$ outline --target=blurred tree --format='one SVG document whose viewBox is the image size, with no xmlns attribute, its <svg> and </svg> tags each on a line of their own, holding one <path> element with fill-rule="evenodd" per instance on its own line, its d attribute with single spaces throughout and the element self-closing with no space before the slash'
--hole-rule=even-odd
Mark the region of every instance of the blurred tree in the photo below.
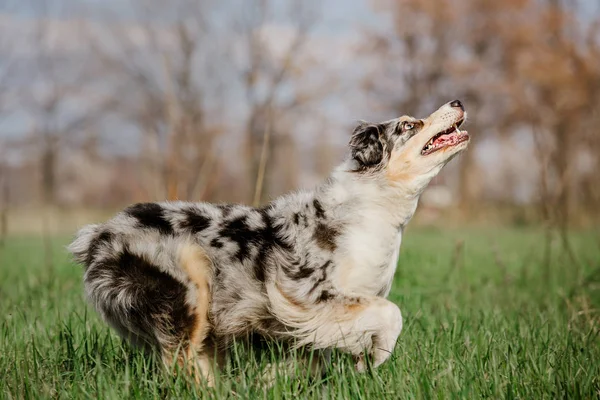
<svg viewBox="0 0 600 400">
<path fill-rule="evenodd" d="M 135 22 L 123 21 L 112 25 L 109 30 L 105 25 L 91 31 L 91 42 L 100 60 L 105 78 L 114 85 L 114 111 L 142 133 L 141 175 L 146 177 L 142 182 L 145 199 L 201 199 L 210 198 L 210 194 L 206 193 L 210 180 L 215 178 L 219 160 L 214 147 L 216 139 L 223 131 L 222 127 L 206 118 L 211 109 L 218 108 L 221 100 L 217 95 L 220 82 L 214 61 L 208 33 L 210 28 L 206 18 L 209 1 L 178 0 L 167 4 L 160 1 L 134 1 L 130 4 L 137 17 Z M 206 103 L 207 96 L 210 100 L 210 106 Z"/>
<path fill-rule="evenodd" d="M 102 3 L 71 0 L 25 0 L 31 17 L 0 16 L 0 112 L 10 112 L 5 127 L 16 132 L 1 166 L 14 205 L 44 201 L 51 204 L 116 205 L 131 201 L 163 199 L 238 201 L 259 203 L 302 184 L 311 183 L 328 172 L 347 138 L 328 136 L 336 122 L 351 122 L 356 108 L 368 115 L 377 112 L 391 117 L 401 114 L 425 115 L 441 103 L 458 97 L 466 103 L 470 116 L 467 128 L 475 136 L 470 149 L 446 170 L 439 179 L 458 189 L 458 205 L 465 218 L 473 218 L 477 204 L 515 206 L 520 201 L 533 201 L 547 226 L 565 231 L 572 222 L 600 217 L 600 136 L 596 132 L 600 117 L 600 25 L 599 8 L 581 0 L 508 0 L 501 2 L 482 0 L 371 0 L 381 15 L 380 24 L 366 29 L 362 47 L 354 48 L 356 33 L 323 31 L 317 2 L 262 0 L 243 1 L 187 0 L 133 0 L 117 10 Z"/>
<path fill-rule="evenodd" d="M 33 63 L 28 63 L 20 73 L 27 74 L 27 79 L 18 92 L 19 106 L 29 114 L 31 124 L 29 137 L 25 137 L 21 144 L 31 153 L 37 154 L 42 203 L 51 206 L 58 204 L 57 193 L 58 178 L 57 169 L 61 153 L 72 147 L 75 136 L 101 116 L 105 105 L 98 99 L 93 100 L 86 92 L 90 77 L 87 73 L 87 62 L 69 63 L 64 52 L 57 51 L 59 24 L 46 16 L 66 5 L 59 1 L 31 0 L 38 16 L 28 44 L 33 51 Z M 79 109 L 78 104 L 83 97 L 93 102 L 93 111 Z"/>
<path fill-rule="evenodd" d="M 239 22 L 239 35 L 245 41 L 243 51 L 246 61 L 241 72 L 246 100 L 247 114 L 245 126 L 245 161 L 248 173 L 248 199 L 253 199 L 253 204 L 258 205 L 267 193 L 271 194 L 269 188 L 278 176 L 283 178 L 284 186 L 275 190 L 277 194 L 295 187 L 297 183 L 297 173 L 295 141 L 291 136 L 292 126 L 285 126 L 286 120 L 285 115 L 292 111 L 301 109 L 309 103 L 323 97 L 324 93 L 323 88 L 309 90 L 303 75 L 307 72 L 308 66 L 303 64 L 303 48 L 309 39 L 309 33 L 316 21 L 314 6 L 311 2 L 296 0 L 290 1 L 285 10 L 286 14 L 285 19 L 291 22 L 285 31 L 277 32 L 276 26 L 271 25 L 277 5 L 274 1 L 264 0 L 256 0 L 244 3 L 244 11 Z M 277 154 L 281 162 L 267 169 L 267 160 L 271 154 Z M 281 34 L 276 40 L 272 35 Z"/>
<path fill-rule="evenodd" d="M 0 24 L 0 117 L 6 114 L 11 105 L 12 89 L 10 85 L 10 79 L 14 73 L 15 65 L 15 58 L 13 54 L 15 45 L 10 39 L 6 26 Z M 3 246 L 8 228 L 7 217 L 10 197 L 9 192 L 10 188 L 8 163 L 5 161 L 8 155 L 7 140 L 0 140 L 0 246 Z M 1 0 L 0 6 L 6 7 L 11 4 L 6 0 Z"/>
<path fill-rule="evenodd" d="M 471 116 L 468 129 L 475 134 L 470 149 L 460 160 L 459 187 L 459 205 L 467 212 L 480 202 L 472 180 L 477 171 L 473 157 L 483 135 L 499 141 L 516 131 L 528 131 L 534 138 L 539 187 L 538 193 L 544 220 L 566 230 L 577 193 L 595 196 L 582 183 L 591 181 L 576 170 L 580 156 L 589 152 L 585 145 L 593 142 L 596 135 L 589 119 L 597 120 L 600 70 L 598 25 L 600 21 L 598 14 L 582 16 L 582 6 L 573 1 L 562 3 L 557 0 L 511 0 L 500 2 L 480 0 L 398 0 L 373 2 L 377 8 L 392 15 L 393 35 L 387 31 L 371 33 L 374 39 L 373 54 L 381 61 L 376 64 L 377 71 L 367 78 L 367 87 L 389 108 L 396 113 L 424 114 L 435 105 L 456 97 L 464 99 Z M 590 156 L 588 161 L 598 169 L 598 156 Z M 506 187 L 505 191 L 514 192 L 514 188 Z M 537 168 L 533 159 L 530 168 Z M 516 182 L 512 178 L 504 183 Z"/>
</svg>

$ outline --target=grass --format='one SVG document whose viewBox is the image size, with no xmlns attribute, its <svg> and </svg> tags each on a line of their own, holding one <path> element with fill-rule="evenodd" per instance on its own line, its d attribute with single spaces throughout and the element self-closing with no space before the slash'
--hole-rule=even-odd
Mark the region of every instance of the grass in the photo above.
<svg viewBox="0 0 600 400">
<path fill-rule="evenodd" d="M 600 398 L 600 235 L 591 232 L 572 234 L 571 241 L 577 260 L 572 260 L 562 252 L 560 241 L 553 242 L 550 264 L 543 263 L 543 235 L 538 231 L 519 230 L 459 231 L 409 230 L 403 244 L 399 266 L 390 299 L 399 305 L 405 318 L 405 325 L 392 358 L 378 369 L 361 375 L 354 372 L 352 360 L 343 354 L 334 354 L 331 370 L 323 380 L 313 381 L 281 375 L 269 389 L 259 379 L 267 363 L 281 357 L 275 351 L 256 356 L 242 348 L 236 348 L 231 365 L 219 376 L 215 390 L 195 384 L 182 375 L 164 373 L 153 358 L 128 349 L 85 304 L 81 285 L 82 270 L 70 262 L 62 247 L 68 239 L 55 239 L 52 263 L 45 263 L 42 240 L 34 238 L 11 238 L 0 251 L 0 312 L 3 317 L 0 326 L 0 398 L 97 398 L 101 399 L 152 398 L 333 398 L 337 399 L 390 398 L 522 398 Z"/>
</svg>

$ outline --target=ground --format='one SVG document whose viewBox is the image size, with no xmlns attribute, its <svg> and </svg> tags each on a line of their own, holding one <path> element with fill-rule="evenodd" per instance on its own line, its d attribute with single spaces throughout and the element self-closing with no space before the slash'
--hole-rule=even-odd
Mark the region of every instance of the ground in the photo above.
<svg viewBox="0 0 600 400">
<path fill-rule="evenodd" d="M 191 398 L 338 398 L 503 398 L 533 399 L 566 397 L 579 398 L 600 397 L 600 236 L 597 231 L 571 234 L 572 257 L 567 255 L 560 240 L 554 239 L 547 254 L 543 232 L 533 230 L 476 230 L 446 231 L 409 229 L 405 238 L 390 300 L 399 305 L 405 318 L 404 328 L 391 359 L 375 371 L 355 374 L 350 357 L 334 353 L 332 368 L 322 380 L 296 379 L 281 375 L 270 389 L 260 379 L 267 363 L 280 356 L 274 351 L 257 356 L 240 349 L 234 352 L 234 360 L 218 379 L 216 389 L 208 389 L 174 373 L 165 373 L 152 358 L 130 349 L 102 323 L 84 301 L 82 290 L 82 269 L 70 262 L 64 247 L 69 238 L 54 238 L 50 247 L 38 238 L 9 238 L 0 252 L 0 398 Z"/>
</svg>

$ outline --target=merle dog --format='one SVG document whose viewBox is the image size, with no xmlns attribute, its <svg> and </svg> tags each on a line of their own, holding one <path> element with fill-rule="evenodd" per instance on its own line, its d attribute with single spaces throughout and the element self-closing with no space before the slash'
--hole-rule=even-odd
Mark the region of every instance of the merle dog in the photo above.
<svg viewBox="0 0 600 400">
<path fill-rule="evenodd" d="M 458 128 L 467 116 L 459 100 L 444 105 L 424 120 L 406 116 L 380 123 L 361 123 L 352 133 L 348 158 L 317 189 L 288 194 L 261 208 L 186 202 L 145 203 L 131 206 L 105 223 L 83 227 L 70 247 L 76 260 L 85 266 L 84 282 L 87 296 L 103 318 L 120 334 L 134 344 L 156 348 L 167 363 L 191 360 L 193 373 L 212 382 L 214 361 L 207 337 L 215 338 L 221 343 L 253 333 L 316 349 L 337 348 L 355 355 L 357 370 L 364 370 L 367 355 L 374 367 L 383 363 L 391 354 L 402 328 L 402 314 L 395 304 L 386 300 L 396 268 L 403 229 L 414 214 L 420 194 L 448 161 L 468 147 L 469 135 Z"/>
</svg>

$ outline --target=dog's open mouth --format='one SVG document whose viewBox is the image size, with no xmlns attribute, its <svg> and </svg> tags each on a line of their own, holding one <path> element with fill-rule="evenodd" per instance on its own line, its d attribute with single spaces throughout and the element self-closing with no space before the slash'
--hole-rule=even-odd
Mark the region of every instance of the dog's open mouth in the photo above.
<svg viewBox="0 0 600 400">
<path fill-rule="evenodd" d="M 441 149 L 458 145 L 458 144 L 469 140 L 469 136 L 467 131 L 461 131 L 459 128 L 464 121 L 461 119 L 460 121 L 454 124 L 449 128 L 433 136 L 424 147 L 421 152 L 422 155 L 427 155 L 435 152 Z"/>
</svg>

